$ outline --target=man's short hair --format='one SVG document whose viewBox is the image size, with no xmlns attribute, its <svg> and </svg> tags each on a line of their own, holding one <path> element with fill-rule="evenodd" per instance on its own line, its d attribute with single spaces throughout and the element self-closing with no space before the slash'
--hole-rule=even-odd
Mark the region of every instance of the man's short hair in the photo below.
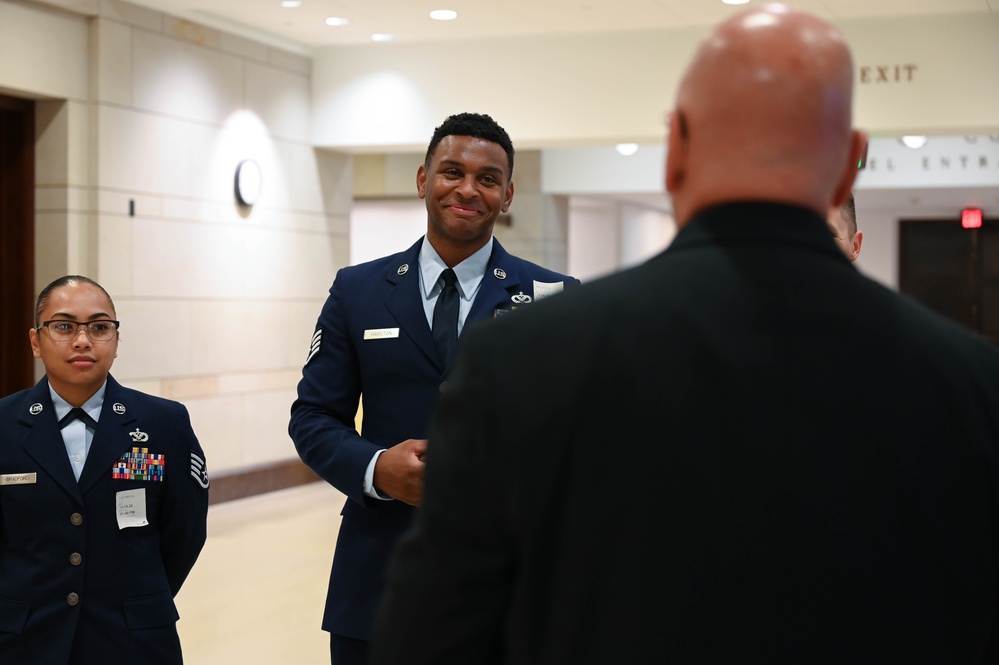
<svg viewBox="0 0 999 665">
<path fill-rule="evenodd" d="M 55 289 L 74 284 L 87 284 L 95 287 L 101 291 L 108 299 L 111 304 L 112 310 L 114 310 L 113 300 L 104 288 L 94 280 L 88 277 L 80 275 L 66 275 L 55 280 L 42 289 L 38 296 L 36 303 L 34 320 L 36 329 L 40 324 L 41 315 L 52 293 Z"/>
<path fill-rule="evenodd" d="M 511 139 L 505 130 L 488 115 L 472 113 L 460 113 L 448 117 L 441 125 L 436 128 L 429 144 L 425 158 L 425 167 L 429 170 L 433 153 L 442 139 L 450 135 L 469 136 L 489 141 L 500 145 L 507 154 L 509 171 L 508 176 L 512 176 L 514 161 L 514 149 Z"/>
<path fill-rule="evenodd" d="M 850 239 L 854 237 L 858 230 L 856 218 L 856 212 L 855 199 L 852 191 L 840 208 L 840 213 L 847 226 Z"/>
</svg>

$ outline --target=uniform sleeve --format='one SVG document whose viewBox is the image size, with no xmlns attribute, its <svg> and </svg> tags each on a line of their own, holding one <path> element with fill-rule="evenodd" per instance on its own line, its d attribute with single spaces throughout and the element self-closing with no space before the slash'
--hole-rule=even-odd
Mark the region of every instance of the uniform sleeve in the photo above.
<svg viewBox="0 0 999 665">
<path fill-rule="evenodd" d="M 329 296 L 321 312 L 298 387 L 298 396 L 292 406 L 289 433 L 302 460 L 318 475 L 351 499 L 367 505 L 374 500 L 363 494 L 364 471 L 379 447 L 361 437 L 353 425 L 361 394 L 361 380 L 357 354 L 349 333 L 348 288 L 345 284 L 344 273 L 340 270 L 331 288 Z"/>
<path fill-rule="evenodd" d="M 206 541 L 209 494 L 209 481 L 205 455 L 191 425 L 189 414 L 183 405 L 177 404 L 175 451 L 172 463 L 168 462 L 165 499 L 160 512 L 160 550 L 171 591 L 175 597 L 196 561 Z"/>
</svg>

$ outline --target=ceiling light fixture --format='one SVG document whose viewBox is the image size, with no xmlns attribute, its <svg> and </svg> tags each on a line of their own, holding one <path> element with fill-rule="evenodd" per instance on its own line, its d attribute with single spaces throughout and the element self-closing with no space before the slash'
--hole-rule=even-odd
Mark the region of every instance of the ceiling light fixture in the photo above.
<svg viewBox="0 0 999 665">
<path fill-rule="evenodd" d="M 638 150 L 640 146 L 636 143 L 620 143 L 616 144 L 615 148 L 618 153 L 623 156 L 633 156 Z"/>
<path fill-rule="evenodd" d="M 457 11 L 446 9 L 438 9 L 436 10 L 432 10 L 429 15 L 431 19 L 443 21 L 455 20 L 458 16 Z"/>
<path fill-rule="evenodd" d="M 284 8 L 297 8 L 302 6 L 302 0 L 282 0 L 281 5 Z"/>
<path fill-rule="evenodd" d="M 746 4 L 751 0 L 722 0 L 723 4 L 732 5 L 739 5 Z"/>
<path fill-rule="evenodd" d="M 902 144 L 912 149 L 918 149 L 924 146 L 928 140 L 926 136 L 914 135 L 901 136 L 900 140 Z"/>
<path fill-rule="evenodd" d="M 391 41 L 394 39 L 394 35 L 386 33 L 374 33 L 370 36 L 372 41 L 381 42 Z"/>
<path fill-rule="evenodd" d="M 326 25 L 335 27 L 348 25 L 350 22 L 349 18 L 335 17 L 331 16 L 326 18 L 325 21 Z"/>
</svg>

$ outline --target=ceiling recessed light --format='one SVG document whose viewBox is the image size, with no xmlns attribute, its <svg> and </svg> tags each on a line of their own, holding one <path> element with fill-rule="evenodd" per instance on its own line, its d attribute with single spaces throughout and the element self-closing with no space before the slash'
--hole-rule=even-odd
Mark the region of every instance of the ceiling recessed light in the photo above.
<svg viewBox="0 0 999 665">
<path fill-rule="evenodd" d="M 331 16 L 326 18 L 325 21 L 326 25 L 331 26 L 343 26 L 349 24 L 350 20 L 346 18 L 339 17 L 335 17 Z"/>
<path fill-rule="evenodd" d="M 623 156 L 629 156 L 634 155 L 638 150 L 640 146 L 636 143 L 620 143 L 615 146 L 616 151 Z"/>
<path fill-rule="evenodd" d="M 455 10 L 441 9 L 437 10 L 432 10 L 429 15 L 431 19 L 444 21 L 453 20 L 459 16 Z"/>
<path fill-rule="evenodd" d="M 751 0 L 722 0 L 723 4 L 732 5 L 739 5 L 746 4 Z"/>
<path fill-rule="evenodd" d="M 371 40 L 381 42 L 394 40 L 394 35 L 386 33 L 373 33 L 371 36 Z"/>
<path fill-rule="evenodd" d="M 913 149 L 917 149 L 923 147 L 928 140 L 926 136 L 912 135 L 907 135 L 900 138 L 901 142 L 906 146 Z"/>
<path fill-rule="evenodd" d="M 302 0 L 282 0 L 281 6 L 285 8 L 297 8 L 302 6 Z"/>
</svg>

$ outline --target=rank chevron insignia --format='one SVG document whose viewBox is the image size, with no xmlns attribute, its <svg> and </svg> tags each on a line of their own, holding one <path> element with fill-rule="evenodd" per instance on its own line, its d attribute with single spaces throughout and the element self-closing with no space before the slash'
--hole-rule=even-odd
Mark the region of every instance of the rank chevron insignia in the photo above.
<svg viewBox="0 0 999 665">
<path fill-rule="evenodd" d="M 203 489 L 208 489 L 209 485 L 209 480 L 205 460 L 192 451 L 191 456 L 191 476 Z"/>
</svg>

